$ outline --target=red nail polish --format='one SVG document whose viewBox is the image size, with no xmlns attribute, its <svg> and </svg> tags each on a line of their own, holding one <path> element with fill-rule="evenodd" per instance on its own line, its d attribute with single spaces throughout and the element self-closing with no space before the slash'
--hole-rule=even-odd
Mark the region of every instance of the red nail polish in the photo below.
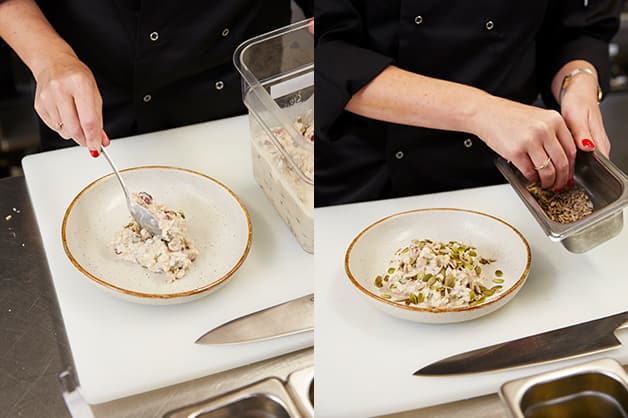
<svg viewBox="0 0 628 418">
<path fill-rule="evenodd" d="M 99 152 L 96 150 L 92 150 L 94 149 L 90 150 L 89 151 L 91 156 L 95 158 L 97 158 L 99 156 Z"/>
<path fill-rule="evenodd" d="M 554 194 L 555 193 L 559 193 L 562 189 L 555 188 L 557 189 L 553 189 Z"/>
<path fill-rule="evenodd" d="M 583 139 L 581 142 L 584 147 L 589 148 L 595 148 L 595 145 L 592 140 L 588 139 Z"/>
<path fill-rule="evenodd" d="M 570 189 L 574 184 L 574 179 L 570 179 L 567 183 L 567 185 Z"/>
</svg>

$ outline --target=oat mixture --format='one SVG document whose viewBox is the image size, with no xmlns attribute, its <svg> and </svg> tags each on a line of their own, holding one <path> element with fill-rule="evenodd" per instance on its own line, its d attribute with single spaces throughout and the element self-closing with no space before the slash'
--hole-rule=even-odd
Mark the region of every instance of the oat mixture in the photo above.
<svg viewBox="0 0 628 418">
<path fill-rule="evenodd" d="M 435 309 L 477 305 L 489 297 L 502 290 L 503 274 L 500 270 L 493 270 L 489 265 L 497 260 L 481 257 L 476 248 L 457 241 L 445 243 L 427 240 L 412 240 L 409 246 L 397 250 L 385 274 L 377 276 L 374 281 L 375 286 L 379 289 L 381 297 L 403 304 Z M 489 270 L 493 280 L 487 277 Z"/>
<path fill-rule="evenodd" d="M 291 156 L 294 163 L 308 178 L 312 178 L 314 169 L 313 151 L 303 144 L 296 143 L 288 133 L 282 128 L 275 128 L 272 131 L 276 139 L 283 147 L 287 154 Z M 299 191 L 301 187 L 297 184 L 304 182 L 290 166 L 287 160 L 267 138 L 263 143 L 269 146 L 268 150 L 273 157 L 276 164 L 286 175 L 286 176 Z M 298 132 L 308 141 L 314 143 L 314 127 L 313 112 L 310 110 L 303 115 L 297 117 L 293 125 Z"/>
<path fill-rule="evenodd" d="M 539 184 L 530 184 L 527 189 L 537 201 L 543 210 L 552 221 L 563 224 L 571 223 L 581 219 L 593 212 L 593 204 L 590 198 L 583 188 L 577 184 L 570 188 L 563 189 L 562 191 L 555 193 L 553 191 L 542 189 Z"/>
<path fill-rule="evenodd" d="M 314 154 L 313 150 L 314 134 L 314 122 L 312 109 L 308 109 L 295 118 L 293 125 L 298 132 L 302 135 L 295 138 L 282 127 L 272 129 L 274 141 L 259 127 L 253 126 L 252 130 L 254 133 L 252 143 L 253 171 L 256 180 L 304 249 L 309 252 L 313 252 L 314 232 L 313 222 L 314 186 L 305 179 L 313 179 L 314 165 Z M 280 144 L 306 178 L 299 173 L 276 146 L 275 142 Z"/>
<path fill-rule="evenodd" d="M 158 221 L 162 232 L 162 236 L 153 236 L 147 231 L 139 226 L 133 218 L 115 236 L 112 243 L 114 253 L 125 260 L 137 263 L 153 272 L 166 273 L 171 282 L 183 277 L 198 255 L 198 251 L 189 237 L 183 211 L 170 209 L 163 205 L 156 204 L 148 193 L 131 193 L 131 198 L 138 204 L 147 209 Z"/>
</svg>

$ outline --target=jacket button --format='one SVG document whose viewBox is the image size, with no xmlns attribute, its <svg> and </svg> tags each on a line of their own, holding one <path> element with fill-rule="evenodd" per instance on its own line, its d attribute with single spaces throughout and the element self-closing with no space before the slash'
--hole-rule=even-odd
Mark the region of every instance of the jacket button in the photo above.
<svg viewBox="0 0 628 418">
<path fill-rule="evenodd" d="M 226 29 L 223 29 L 222 33 L 221 33 L 223 37 L 224 37 L 228 36 L 229 32 L 230 32 L 228 28 L 224 28 Z"/>
<path fill-rule="evenodd" d="M 150 33 L 149 37 L 152 42 L 153 40 L 153 42 L 158 40 L 159 36 L 157 32 L 153 32 L 151 33 Z"/>
<path fill-rule="evenodd" d="M 488 21 L 487 21 L 485 25 L 486 29 L 490 31 L 491 30 L 494 28 L 494 22 L 490 20 Z"/>
<path fill-rule="evenodd" d="M 224 86 L 224 83 L 221 81 L 217 81 L 215 84 L 215 88 L 218 90 L 222 90 Z"/>
<path fill-rule="evenodd" d="M 421 24 L 423 20 L 422 16 L 418 15 L 419 16 L 416 16 L 414 20 L 415 24 L 419 25 Z"/>
<path fill-rule="evenodd" d="M 395 158 L 399 160 L 400 160 L 404 157 L 404 153 L 401 151 L 397 151 L 395 155 Z"/>
<path fill-rule="evenodd" d="M 463 143 L 466 148 L 470 148 L 473 144 L 473 142 L 471 138 L 466 138 Z"/>
<path fill-rule="evenodd" d="M 143 96 L 143 101 L 146 103 L 150 102 L 152 98 L 152 96 L 150 94 L 146 94 L 148 95 Z"/>
</svg>

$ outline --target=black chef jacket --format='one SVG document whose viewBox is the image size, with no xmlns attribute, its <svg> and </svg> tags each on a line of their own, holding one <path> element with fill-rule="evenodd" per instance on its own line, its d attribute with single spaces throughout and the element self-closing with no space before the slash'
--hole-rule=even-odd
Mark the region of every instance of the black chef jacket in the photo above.
<svg viewBox="0 0 628 418">
<path fill-rule="evenodd" d="M 240 78 L 233 64 L 233 53 L 238 45 L 251 37 L 290 24 L 290 0 L 168 1 L 134 0 L 87 1 L 83 0 L 38 0 L 39 5 L 53 26 L 93 72 L 103 99 L 104 129 L 111 138 L 165 129 L 245 113 L 242 101 Z M 43 149 L 73 144 L 73 141 L 64 141 L 47 128 L 42 133 Z M 297 1 L 307 15 L 311 15 L 312 0 Z"/>
<path fill-rule="evenodd" d="M 541 93 L 549 106 L 558 106 L 549 91 L 553 75 L 567 62 L 576 59 L 585 59 L 597 68 L 603 90 L 608 84 L 609 72 L 608 43 L 618 28 L 620 0 L 542 0 L 520 1 L 480 0 L 472 2 L 444 0 L 371 0 L 315 0 L 315 82 L 316 88 L 315 205 L 319 206 L 450 190 L 504 182 L 493 163 L 496 154 L 477 138 L 469 134 L 405 126 L 373 120 L 345 111 L 344 107 L 354 94 L 390 64 L 423 75 L 475 86 L 495 95 L 529 104 Z"/>
</svg>

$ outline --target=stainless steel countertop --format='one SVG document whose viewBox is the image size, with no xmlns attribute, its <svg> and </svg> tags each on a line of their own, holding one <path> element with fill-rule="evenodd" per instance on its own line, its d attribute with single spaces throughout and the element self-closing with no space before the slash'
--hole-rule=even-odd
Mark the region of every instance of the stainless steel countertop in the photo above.
<svg viewBox="0 0 628 418">
<path fill-rule="evenodd" d="M 58 374 L 72 364 L 69 349 L 51 280 L 39 232 L 31 206 L 24 177 L 13 177 L 0 180 L 0 292 L 0 415 L 9 417 L 70 417 L 61 395 L 61 387 L 57 379 Z M 6 215 L 11 215 L 11 220 L 5 220 Z"/>
</svg>

